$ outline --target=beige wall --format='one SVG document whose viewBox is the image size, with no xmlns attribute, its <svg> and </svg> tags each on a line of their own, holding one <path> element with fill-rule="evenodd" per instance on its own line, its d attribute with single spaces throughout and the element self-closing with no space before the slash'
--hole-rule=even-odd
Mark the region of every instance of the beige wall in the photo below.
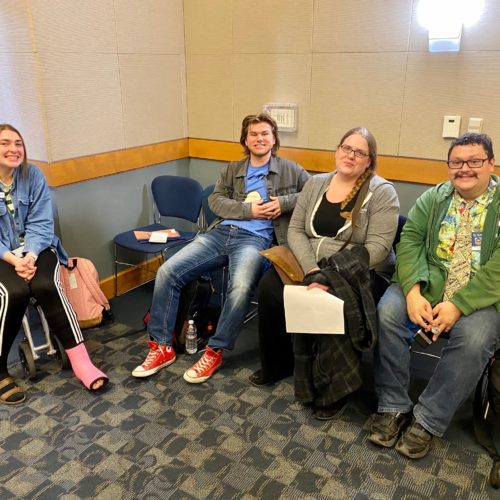
<svg viewBox="0 0 500 500">
<path fill-rule="evenodd" d="M 282 143 L 288 146 L 333 149 L 343 132 L 352 126 L 363 125 L 371 129 L 378 139 L 380 154 L 409 157 L 442 159 L 450 141 L 441 138 L 443 115 L 462 115 L 462 133 L 470 116 L 484 118 L 484 130 L 498 142 L 500 138 L 500 1 L 485 0 L 485 12 L 479 24 L 463 30 L 461 52 L 432 54 L 427 51 L 427 33 L 417 22 L 415 0 L 184 0 L 186 43 L 189 136 L 209 139 L 238 140 L 241 119 L 246 114 L 259 111 L 265 102 L 296 102 L 299 107 L 299 128 L 297 134 L 282 134 Z"/>
<path fill-rule="evenodd" d="M 0 95 L 0 120 L 11 122 L 23 130 L 31 158 L 50 162 L 186 137 L 187 133 L 183 0 L 2 0 L 0 20 L 0 66 L 2 74 L 2 91 Z M 8 92 L 4 91 L 4 81 L 8 82 Z"/>
<path fill-rule="evenodd" d="M 31 159 L 52 162 L 188 137 L 237 141 L 243 115 L 259 111 L 266 101 L 295 102 L 299 107 L 299 132 L 282 136 L 283 145 L 307 148 L 333 149 L 344 130 L 360 124 L 371 128 L 378 139 L 380 154 L 408 157 L 442 159 L 449 142 L 441 138 L 443 114 L 462 115 L 462 132 L 470 116 L 484 118 L 484 128 L 497 142 L 500 138 L 500 30 L 500 1 L 485 0 L 486 11 L 478 25 L 464 29 L 461 53 L 435 54 L 427 53 L 427 35 L 416 19 L 416 0 L 84 0 L 2 0 L 0 22 L 0 66 L 1 70 L 0 121 L 11 121 L 25 133 Z"/>
</svg>

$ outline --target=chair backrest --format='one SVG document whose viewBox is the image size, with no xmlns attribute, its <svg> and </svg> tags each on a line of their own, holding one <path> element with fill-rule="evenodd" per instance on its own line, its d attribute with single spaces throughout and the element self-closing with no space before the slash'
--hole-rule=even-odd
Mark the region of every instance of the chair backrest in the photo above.
<svg viewBox="0 0 500 500">
<path fill-rule="evenodd" d="M 203 188 L 199 182 L 193 179 L 181 176 L 163 175 L 153 179 L 151 187 L 153 197 L 155 205 L 161 217 L 175 217 L 184 219 L 194 223 L 197 223 L 201 209 Z"/>
<path fill-rule="evenodd" d="M 208 202 L 209 197 L 212 193 L 216 185 L 213 184 L 208 186 L 203 190 L 202 197 L 202 203 L 203 215 L 206 228 L 218 217 L 210 208 Z"/>
<path fill-rule="evenodd" d="M 400 240 L 402 230 L 405 223 L 406 223 L 407 217 L 403 215 L 399 215 L 398 222 L 398 224 L 396 234 L 392 246 L 394 250 L 394 252 L 396 251 L 396 247 Z"/>
</svg>

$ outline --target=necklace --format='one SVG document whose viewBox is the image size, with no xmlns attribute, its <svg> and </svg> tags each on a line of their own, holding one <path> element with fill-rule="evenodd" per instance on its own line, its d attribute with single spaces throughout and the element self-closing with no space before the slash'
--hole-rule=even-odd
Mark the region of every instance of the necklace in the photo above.
<svg viewBox="0 0 500 500">
<path fill-rule="evenodd" d="M 13 177 L 11 177 L 9 181 L 5 182 L 3 181 L 5 180 L 0 180 L 0 184 L 6 189 L 10 188 L 12 186 L 13 182 Z"/>
</svg>

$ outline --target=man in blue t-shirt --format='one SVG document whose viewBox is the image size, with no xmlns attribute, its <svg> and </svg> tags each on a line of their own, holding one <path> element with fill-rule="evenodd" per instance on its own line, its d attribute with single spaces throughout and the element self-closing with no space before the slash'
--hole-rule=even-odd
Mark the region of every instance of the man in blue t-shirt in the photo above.
<svg viewBox="0 0 500 500">
<path fill-rule="evenodd" d="M 173 363 L 176 358 L 172 345 L 173 333 L 181 288 L 192 280 L 218 268 L 228 266 L 230 275 L 226 297 L 216 331 L 210 339 L 203 355 L 184 375 L 186 382 L 200 383 L 210 378 L 222 364 L 223 350 L 232 350 L 243 323 L 253 292 L 266 266 L 266 260 L 258 252 L 271 246 L 274 240 L 279 244 L 285 244 L 288 223 L 299 193 L 310 175 L 297 163 L 276 156 L 279 146 L 277 123 L 268 114 L 248 115 L 243 121 L 240 141 L 245 153 L 245 159 L 229 163 L 222 171 L 209 200 L 210 208 L 218 217 L 205 233 L 200 235 L 169 259 L 160 268 L 156 278 L 148 332 L 151 339 L 147 341 L 149 352 L 144 362 L 133 370 L 132 375 L 136 377 L 146 377 Z"/>
</svg>

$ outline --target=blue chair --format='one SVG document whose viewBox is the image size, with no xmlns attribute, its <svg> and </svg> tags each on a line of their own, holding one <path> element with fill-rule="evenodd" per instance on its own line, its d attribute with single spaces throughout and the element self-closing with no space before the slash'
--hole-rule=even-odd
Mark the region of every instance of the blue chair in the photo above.
<svg viewBox="0 0 500 500">
<path fill-rule="evenodd" d="M 203 190 L 202 197 L 202 226 L 205 231 L 217 218 L 217 216 L 210 208 L 208 202 L 209 197 L 212 193 L 216 185 L 213 184 L 208 186 Z"/>
<path fill-rule="evenodd" d="M 407 217 L 403 215 L 399 215 L 398 220 L 398 222 L 396 234 L 392 245 L 395 253 L 396 247 L 400 240 L 401 235 L 402 231 L 407 219 Z"/>
<path fill-rule="evenodd" d="M 155 255 L 161 257 L 163 262 L 165 251 L 187 243 L 194 239 L 198 231 L 185 231 L 177 229 L 180 234 L 180 238 L 162 243 L 139 242 L 136 238 L 133 231 L 155 231 L 169 228 L 161 222 L 163 217 L 172 217 L 199 224 L 199 218 L 201 209 L 203 188 L 199 182 L 193 179 L 179 176 L 163 175 L 153 179 L 151 187 L 153 202 L 154 223 L 123 232 L 113 238 L 114 248 L 115 280 L 115 295 L 118 296 L 118 266 L 138 267 L 138 264 L 124 261 L 118 259 L 118 248 L 146 255 Z M 155 275 L 155 270 L 149 270 L 146 265 L 145 270 Z"/>
</svg>

